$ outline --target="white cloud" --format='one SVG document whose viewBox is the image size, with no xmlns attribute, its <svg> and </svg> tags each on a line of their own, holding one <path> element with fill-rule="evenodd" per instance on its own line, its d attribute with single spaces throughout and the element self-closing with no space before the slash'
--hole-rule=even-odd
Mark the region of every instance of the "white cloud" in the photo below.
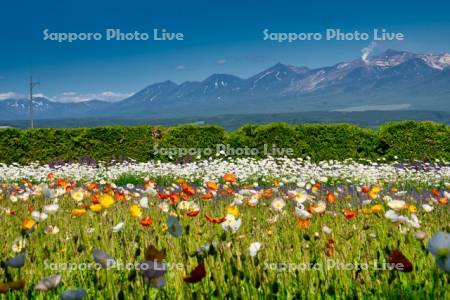
<svg viewBox="0 0 450 300">
<path fill-rule="evenodd" d="M 99 93 L 78 93 L 71 91 L 67 92 L 64 92 L 59 95 L 54 96 L 49 99 L 59 102 L 81 102 L 91 100 L 101 100 L 111 102 L 116 102 L 124 99 L 132 95 L 134 93 L 118 93 L 110 91 L 107 91 Z"/>
<path fill-rule="evenodd" d="M 19 98 L 20 96 L 20 95 L 14 92 L 7 92 L 3 93 L 0 93 L 0 100 L 12 99 Z"/>
<path fill-rule="evenodd" d="M 185 70 L 185 66 L 183 65 L 178 65 L 178 67 L 177 65 L 175 69 L 178 71 Z"/>
<path fill-rule="evenodd" d="M 32 95 L 34 96 L 32 97 L 37 98 L 50 98 L 44 94 L 40 93 L 37 93 Z"/>
<path fill-rule="evenodd" d="M 224 58 L 220 58 L 222 59 L 218 59 L 216 62 L 217 64 L 222 65 L 226 63 L 228 61 Z"/>
</svg>

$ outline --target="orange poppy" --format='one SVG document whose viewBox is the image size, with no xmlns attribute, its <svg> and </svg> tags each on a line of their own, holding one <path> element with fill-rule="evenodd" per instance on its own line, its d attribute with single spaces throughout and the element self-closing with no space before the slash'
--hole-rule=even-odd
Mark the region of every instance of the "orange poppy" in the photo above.
<svg viewBox="0 0 450 300">
<path fill-rule="evenodd" d="M 144 184 L 144 188 L 146 191 L 149 187 L 154 185 L 155 183 L 155 181 L 153 180 L 151 180 L 147 182 Z"/>
<path fill-rule="evenodd" d="M 261 196 L 262 198 L 267 199 L 271 199 L 273 195 L 273 190 L 271 189 L 267 189 L 265 190 L 264 190 Z"/>
<path fill-rule="evenodd" d="M 33 219 L 29 218 L 25 218 L 23 221 L 21 226 L 22 230 L 29 230 L 33 228 L 33 227 L 36 223 Z"/>
<path fill-rule="evenodd" d="M 228 187 L 227 187 L 225 188 L 224 189 L 225 193 L 229 195 L 235 194 L 234 193 L 234 192 L 232 188 Z"/>
<path fill-rule="evenodd" d="M 50 173 L 47 174 L 47 177 L 49 180 L 53 180 L 54 178 L 54 174 L 50 172 Z"/>
<path fill-rule="evenodd" d="M 218 189 L 218 185 L 215 182 L 209 181 L 207 182 L 206 183 L 206 187 L 210 190 L 216 191 Z"/>
<path fill-rule="evenodd" d="M 120 201 L 119 202 L 124 200 L 125 199 L 125 195 L 124 192 L 116 191 L 115 193 L 115 197 L 116 201 Z"/>
<path fill-rule="evenodd" d="M 213 197 L 213 193 L 209 191 L 207 193 L 203 194 L 202 199 L 206 201 L 212 199 Z"/>
<path fill-rule="evenodd" d="M 448 199 L 445 197 L 441 197 L 438 199 L 438 203 L 442 205 L 444 205 L 448 203 Z"/>
<path fill-rule="evenodd" d="M 92 183 L 90 183 L 86 184 L 86 188 L 89 190 L 91 190 L 91 191 L 96 189 L 97 188 L 97 184 L 94 182 Z"/>
<path fill-rule="evenodd" d="M 214 224 L 219 224 L 223 223 L 226 219 L 226 217 L 212 217 L 207 214 L 204 214 L 205 218 L 210 222 Z"/>
<path fill-rule="evenodd" d="M 345 209 L 347 210 L 344 210 L 343 215 L 344 213 L 345 218 L 350 219 L 355 218 L 353 217 L 357 216 L 357 212 L 353 210 L 349 209 Z"/>
<path fill-rule="evenodd" d="M 306 228 L 310 228 L 309 227 L 310 224 L 309 219 L 298 219 L 297 221 L 297 225 L 298 229 Z"/>
<path fill-rule="evenodd" d="M 326 199 L 328 203 L 333 204 L 336 202 L 336 197 L 334 193 L 330 191 L 329 191 L 326 196 Z"/>
<path fill-rule="evenodd" d="M 236 182 L 236 180 L 237 180 L 235 175 L 231 173 L 225 173 L 223 177 L 224 181 L 232 183 Z"/>
</svg>

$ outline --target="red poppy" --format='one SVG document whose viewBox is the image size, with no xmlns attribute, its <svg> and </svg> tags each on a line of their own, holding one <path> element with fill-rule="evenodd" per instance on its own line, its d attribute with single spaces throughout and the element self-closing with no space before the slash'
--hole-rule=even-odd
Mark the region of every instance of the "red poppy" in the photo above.
<svg viewBox="0 0 450 300">
<path fill-rule="evenodd" d="M 144 254 L 145 260 L 150 261 L 154 261 L 163 262 L 165 258 L 165 254 L 161 251 L 157 249 L 154 245 L 150 245 L 145 249 Z"/>
<path fill-rule="evenodd" d="M 49 172 L 47 176 L 49 180 L 53 180 L 54 178 L 54 174 L 50 172 L 50 174 Z"/>
<path fill-rule="evenodd" d="M 112 192 L 112 187 L 110 186 L 108 186 L 104 188 L 103 191 L 104 194 L 110 194 L 108 193 Z"/>
<path fill-rule="evenodd" d="M 145 227 L 146 227 L 150 226 L 153 222 L 153 220 L 151 219 L 152 218 L 147 217 L 143 218 L 140 222 L 140 224 Z"/>
<path fill-rule="evenodd" d="M 66 187 L 67 183 L 64 179 L 60 178 L 58 178 L 57 183 L 60 187 Z"/>
<path fill-rule="evenodd" d="M 344 210 L 343 215 L 344 213 L 345 218 L 350 219 L 355 218 L 353 217 L 357 216 L 357 212 L 353 210 L 349 209 L 345 209 L 347 210 Z"/>
<path fill-rule="evenodd" d="M 99 196 L 97 195 L 92 195 L 91 198 L 91 202 L 94 204 L 98 204 L 100 203 Z"/>
<path fill-rule="evenodd" d="M 205 218 L 210 222 L 214 224 L 219 224 L 223 223 L 226 219 L 226 217 L 212 217 L 207 214 L 204 214 Z"/>
<path fill-rule="evenodd" d="M 364 193 L 368 193 L 369 191 L 369 187 L 365 186 L 363 187 L 361 187 L 361 192 Z"/>
<path fill-rule="evenodd" d="M 33 204 L 29 204 L 28 207 L 28 212 L 31 213 L 35 210 L 35 208 Z"/>
<path fill-rule="evenodd" d="M 432 188 L 431 192 L 433 196 L 437 198 L 440 197 L 440 193 L 439 192 L 436 188 Z"/>
<path fill-rule="evenodd" d="M 18 279 L 20 280 L 12 281 L 13 282 L 0 283 L 0 293 L 7 293 L 11 291 L 24 289 L 25 285 L 25 281 L 22 279 Z"/>
<path fill-rule="evenodd" d="M 185 182 L 184 181 L 181 185 L 182 189 L 184 193 L 190 196 L 194 195 L 196 191 L 195 192 L 195 188 L 190 185 L 189 185 Z"/>
<path fill-rule="evenodd" d="M 192 210 L 187 212 L 187 216 L 192 217 L 194 217 L 198 215 L 200 211 L 198 210 Z"/>
<path fill-rule="evenodd" d="M 394 269 L 403 272 L 410 272 L 413 270 L 413 266 L 411 262 L 404 256 L 402 252 L 398 250 L 393 250 L 389 257 L 389 262 Z"/>
<path fill-rule="evenodd" d="M 196 283 L 202 280 L 206 275 L 206 271 L 204 266 L 203 263 L 200 263 L 199 265 L 192 270 L 189 277 L 185 277 L 184 280 L 187 283 Z"/>
<path fill-rule="evenodd" d="M 330 239 L 329 239 L 326 244 L 325 254 L 329 257 L 334 256 L 335 250 L 335 244 L 334 240 Z"/>
<path fill-rule="evenodd" d="M 158 193 L 159 198 L 162 200 L 166 199 L 170 197 L 170 194 L 162 193 Z"/>
<path fill-rule="evenodd" d="M 180 194 L 178 193 L 172 193 L 171 195 L 170 193 L 169 199 L 170 197 L 170 202 L 175 205 L 179 203 L 181 200 Z"/>
</svg>

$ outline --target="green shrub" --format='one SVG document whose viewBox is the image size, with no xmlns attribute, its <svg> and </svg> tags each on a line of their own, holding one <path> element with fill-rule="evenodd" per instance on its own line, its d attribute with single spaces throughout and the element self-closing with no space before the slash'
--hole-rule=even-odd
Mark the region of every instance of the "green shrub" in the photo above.
<svg viewBox="0 0 450 300">
<path fill-rule="evenodd" d="M 384 153 L 387 159 L 392 159 L 396 156 L 402 160 L 409 160 L 420 159 L 425 160 L 436 159 L 441 159 L 450 160 L 450 126 L 431 122 L 404 121 L 400 122 L 387 123 L 381 126 L 379 133 L 380 141 L 386 149 Z"/>
<path fill-rule="evenodd" d="M 109 126 L 90 128 L 66 129 L 33 129 L 29 130 L 7 129 L 0 129 L 0 162 L 10 164 L 16 162 L 22 164 L 38 161 L 42 163 L 61 160 L 72 161 L 85 157 L 96 160 L 109 161 L 113 159 L 124 158 L 142 161 L 157 159 L 164 161 L 171 160 L 168 156 L 156 153 L 155 148 L 212 149 L 213 156 L 219 144 L 228 145 L 232 148 L 253 148 L 258 150 L 259 157 L 264 157 L 264 146 L 268 145 L 270 153 L 272 147 L 292 149 L 292 157 L 309 157 L 315 161 L 335 159 L 340 160 L 351 158 L 377 159 L 384 158 L 388 161 L 397 158 L 401 160 L 426 160 L 437 159 L 450 160 L 450 126 L 431 122 L 404 121 L 385 124 L 377 131 L 348 124 L 313 124 L 291 125 L 284 123 L 274 123 L 263 125 L 246 125 L 233 132 L 228 133 L 221 127 L 209 125 L 200 126 L 192 125 L 183 125 L 172 127 L 132 126 Z"/>
<path fill-rule="evenodd" d="M 355 125 L 347 124 L 306 124 L 295 126 L 296 131 L 299 139 L 301 139 L 306 146 L 303 152 L 315 161 L 328 160 L 342 160 L 348 158 L 360 158 L 373 159 L 379 156 L 377 152 L 378 142 L 377 133 L 372 130 L 359 127 Z"/>
</svg>

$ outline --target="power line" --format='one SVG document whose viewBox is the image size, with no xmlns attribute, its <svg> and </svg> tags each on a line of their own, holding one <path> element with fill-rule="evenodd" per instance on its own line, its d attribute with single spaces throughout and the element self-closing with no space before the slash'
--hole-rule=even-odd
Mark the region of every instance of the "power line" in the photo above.
<svg viewBox="0 0 450 300">
<path fill-rule="evenodd" d="M 33 113 L 33 88 L 41 83 L 37 82 L 34 82 L 32 76 L 30 76 L 29 90 L 30 92 L 30 104 L 29 108 L 30 114 L 30 128 L 34 128 Z"/>
</svg>

